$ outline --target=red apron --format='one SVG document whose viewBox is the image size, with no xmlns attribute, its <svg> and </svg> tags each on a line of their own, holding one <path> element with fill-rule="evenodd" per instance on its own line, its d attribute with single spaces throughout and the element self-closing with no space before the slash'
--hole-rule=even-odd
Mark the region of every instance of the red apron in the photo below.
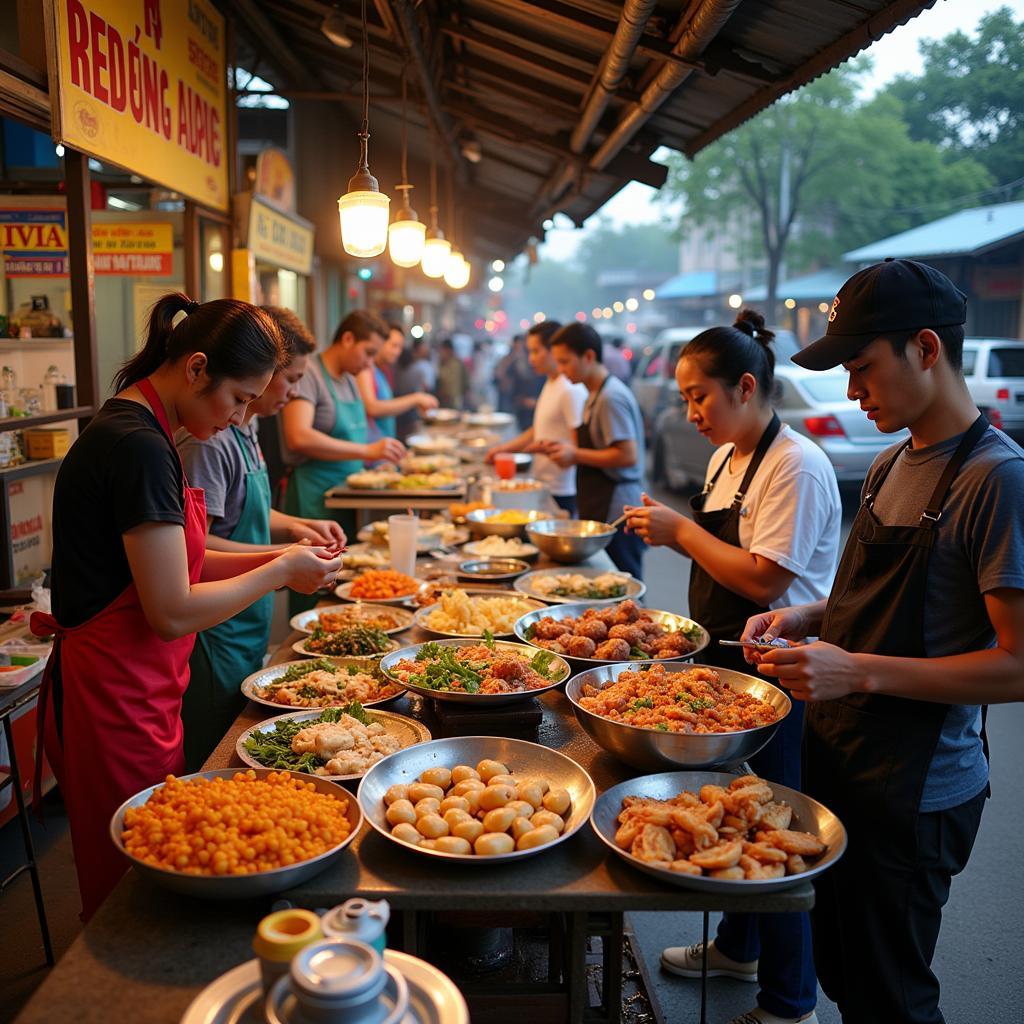
<svg viewBox="0 0 1024 1024">
<path fill-rule="evenodd" d="M 68 815 L 83 908 L 83 919 L 88 921 L 128 867 L 109 837 L 109 823 L 115 811 L 129 796 L 184 769 L 181 699 L 189 681 L 189 660 L 195 640 L 194 634 L 171 641 L 161 640 L 146 620 L 134 582 L 111 604 L 77 627 L 62 628 L 51 615 L 33 613 L 30 624 L 36 636 L 55 635 L 54 648 L 46 667 L 39 700 L 39 729 L 43 742 L 37 746 L 37 781 L 43 745 L 61 790 Z M 205 555 L 206 515 L 203 489 L 188 487 L 184 488 L 185 540 L 190 584 L 199 581 Z M 62 699 L 62 737 L 58 736 L 54 714 L 47 715 L 55 659 L 59 659 Z M 171 432 L 162 402 L 148 379 L 137 383 L 173 446 Z"/>
</svg>

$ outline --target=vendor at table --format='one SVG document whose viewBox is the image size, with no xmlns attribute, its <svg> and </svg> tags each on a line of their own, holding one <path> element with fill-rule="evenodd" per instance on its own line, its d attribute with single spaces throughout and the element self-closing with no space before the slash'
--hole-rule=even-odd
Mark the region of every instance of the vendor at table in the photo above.
<svg viewBox="0 0 1024 1024">
<path fill-rule="evenodd" d="M 337 518 L 348 535 L 354 534 L 355 514 L 342 510 L 333 515 L 324 504 L 325 491 L 344 482 L 348 475 L 363 468 L 364 461 L 399 461 L 405 454 L 405 446 L 395 438 L 385 437 L 370 443 L 367 416 L 355 377 L 368 367 L 388 334 L 387 325 L 377 316 L 365 310 L 354 310 L 342 320 L 328 349 L 312 358 L 307 372 L 299 383 L 297 396 L 286 405 L 281 413 L 284 441 L 292 456 L 301 459 L 288 478 L 284 508 L 289 514 L 305 519 Z M 313 606 L 316 600 L 290 595 L 292 614 Z"/>
<path fill-rule="evenodd" d="M 541 449 L 555 464 L 564 468 L 576 465 L 576 486 L 578 514 L 581 519 L 611 522 L 620 517 L 625 506 L 641 504 L 644 457 L 644 432 L 639 407 L 630 389 L 607 371 L 601 361 L 602 339 L 589 324 L 573 323 L 562 328 L 551 338 L 551 351 L 558 369 L 570 382 L 585 384 L 588 394 L 575 442 L 546 442 Z M 642 579 L 644 543 L 639 537 L 620 526 L 607 548 L 608 555 L 620 570 Z"/>
<path fill-rule="evenodd" d="M 420 391 L 395 397 L 389 373 L 393 375 L 397 363 L 403 351 L 405 342 L 404 331 L 396 324 L 390 324 L 386 340 L 382 343 L 370 365 L 359 373 L 356 379 L 368 419 L 370 441 L 374 441 L 384 437 L 397 437 L 397 417 L 414 410 L 421 413 L 438 407 L 438 400 L 431 394 Z"/>
<path fill-rule="evenodd" d="M 248 406 L 244 421 L 203 441 L 181 430 L 176 439 L 188 480 L 204 490 L 206 500 L 207 550 L 246 552 L 275 550 L 297 541 L 328 547 L 344 546 L 347 537 L 335 519 L 301 519 L 272 508 L 269 480 L 257 433 L 259 417 L 275 416 L 296 395 L 316 340 L 292 311 L 277 307 L 261 307 L 279 328 L 285 361 L 276 371 L 263 394 Z M 191 678 L 182 703 L 186 770 L 198 771 L 246 704 L 239 684 L 262 666 L 268 646 L 273 608 L 273 595 L 269 593 L 237 615 L 199 634 L 190 661 Z"/>
<path fill-rule="evenodd" d="M 123 800 L 184 768 L 180 711 L 195 634 L 233 616 L 282 585 L 312 592 L 336 578 L 341 559 L 318 547 L 293 545 L 280 552 L 241 554 L 205 550 L 206 516 L 202 490 L 189 486 L 172 439 L 179 427 L 202 439 L 242 423 L 248 404 L 262 394 L 281 360 L 281 342 L 275 323 L 255 306 L 228 299 L 201 304 L 171 293 L 153 306 L 146 343 L 114 378 L 115 397 L 106 402 L 72 446 L 57 474 L 53 507 L 52 616 L 36 613 L 31 620 L 36 635 L 56 634 L 40 697 L 39 726 L 67 808 L 85 919 L 92 915 L 128 866 L 108 836 L 111 817 Z"/>
<path fill-rule="evenodd" d="M 826 454 L 813 441 L 783 425 L 771 405 L 774 383 L 773 335 L 758 312 L 743 309 L 732 327 L 714 327 L 698 335 L 682 349 L 675 376 L 691 424 L 716 448 L 709 461 L 704 490 L 691 501 L 692 519 L 643 495 L 644 506 L 631 509 L 627 525 L 650 545 L 668 545 L 692 559 L 689 589 L 689 614 L 710 631 L 711 643 L 699 661 L 748 674 L 750 670 L 740 648 L 719 646 L 718 639 L 738 640 L 750 617 L 771 608 L 819 600 L 827 595 L 836 568 L 841 522 L 841 505 L 835 475 Z M 814 1011 L 817 990 L 808 914 L 725 914 L 707 951 L 709 974 L 760 983 L 756 1007 L 739 1019 L 772 1023 L 806 1021 Z M 755 774 L 797 790 L 801 784 L 802 706 L 798 701 L 770 742 L 748 761 Z M 660 962 L 667 971 L 689 978 L 701 977 L 702 945 L 665 948 Z"/>
<path fill-rule="evenodd" d="M 492 464 L 495 454 L 506 452 L 536 452 L 532 476 L 544 483 L 555 502 L 571 516 L 576 515 L 576 472 L 574 468 L 559 466 L 543 453 L 547 442 L 573 443 L 580 425 L 587 392 L 583 385 L 570 383 L 560 372 L 551 351 L 551 339 L 563 326 L 558 321 L 545 321 L 530 327 L 526 339 L 529 363 L 534 372 L 545 379 L 537 400 L 531 426 L 515 438 L 490 448 L 485 461 Z"/>
<path fill-rule="evenodd" d="M 828 599 L 754 616 L 745 634 L 815 641 L 753 657 L 761 671 L 806 703 L 804 753 L 806 791 L 836 813 L 848 830 L 849 845 L 843 858 L 817 880 L 812 923 L 818 977 L 846 1023 L 940 1024 L 940 983 L 930 968 L 953 876 L 966 868 L 989 787 L 982 706 L 1024 698 L 1024 451 L 981 416 L 965 384 L 961 366 L 967 299 L 943 273 L 913 260 L 891 260 L 863 269 L 844 284 L 833 303 L 825 336 L 795 356 L 795 363 L 818 371 L 842 364 L 849 374 L 848 394 L 884 434 L 909 429 L 910 437 L 880 454 L 868 474 L 862 502 Z M 968 944 L 960 957 L 983 954 Z"/>
</svg>

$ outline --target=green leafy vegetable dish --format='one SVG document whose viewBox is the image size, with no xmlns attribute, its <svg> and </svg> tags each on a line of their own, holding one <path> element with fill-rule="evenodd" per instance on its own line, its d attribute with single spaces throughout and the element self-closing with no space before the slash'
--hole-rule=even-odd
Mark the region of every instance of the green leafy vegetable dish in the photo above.
<svg viewBox="0 0 1024 1024">
<path fill-rule="evenodd" d="M 414 658 L 402 659 L 388 670 L 392 676 L 412 686 L 435 691 L 461 692 L 471 694 L 496 695 L 544 689 L 564 679 L 569 672 L 563 663 L 557 663 L 555 655 L 547 651 L 528 652 L 510 645 L 499 645 L 488 635 L 481 644 L 454 646 L 431 643 L 423 644 Z"/>
<path fill-rule="evenodd" d="M 369 656 L 386 652 L 394 647 L 394 643 L 388 635 L 380 629 L 363 626 L 354 626 L 335 632 L 327 632 L 318 626 L 305 643 L 304 649 L 312 653 L 334 656 L 355 657 Z"/>
</svg>

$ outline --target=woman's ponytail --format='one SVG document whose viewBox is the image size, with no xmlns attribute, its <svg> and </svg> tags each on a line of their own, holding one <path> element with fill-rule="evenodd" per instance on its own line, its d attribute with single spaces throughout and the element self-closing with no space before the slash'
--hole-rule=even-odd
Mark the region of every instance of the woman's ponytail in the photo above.
<svg viewBox="0 0 1024 1024">
<path fill-rule="evenodd" d="M 167 359 L 170 338 L 175 328 L 174 319 L 181 313 L 187 312 L 192 302 L 189 297 L 181 293 L 170 293 L 161 297 L 153 306 L 150 313 L 146 340 L 142 348 L 118 370 L 113 380 L 113 390 L 116 394 L 135 384 L 155 372 Z"/>
<path fill-rule="evenodd" d="M 221 299 L 200 303 L 181 293 L 169 293 L 158 300 L 151 310 L 146 340 L 141 350 L 120 368 L 113 380 L 114 394 L 118 393 L 148 377 L 166 363 L 172 363 L 195 352 L 203 352 L 207 358 L 205 372 L 213 389 L 225 378 L 242 379 L 276 371 L 287 363 L 289 357 L 276 321 L 257 306 L 239 300 Z M 175 324 L 175 318 L 182 313 L 187 314 Z"/>
</svg>

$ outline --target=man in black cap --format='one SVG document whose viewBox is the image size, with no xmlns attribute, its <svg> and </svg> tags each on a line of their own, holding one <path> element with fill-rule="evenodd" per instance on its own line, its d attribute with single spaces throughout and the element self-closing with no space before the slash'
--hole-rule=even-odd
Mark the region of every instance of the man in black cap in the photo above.
<svg viewBox="0 0 1024 1024">
<path fill-rule="evenodd" d="M 967 300 L 945 275 L 922 263 L 889 259 L 860 271 L 846 282 L 832 304 L 826 334 L 793 358 L 811 370 L 843 366 L 849 373 L 848 395 L 885 434 L 909 429 L 910 438 L 879 455 L 866 478 L 862 500 L 828 602 L 773 611 L 749 620 L 744 637 L 821 639 L 751 657 L 763 674 L 776 678 L 795 698 L 807 702 L 804 741 L 804 788 L 837 814 L 849 831 L 846 855 L 818 880 L 813 921 L 816 965 L 822 988 L 838 1004 L 845 1024 L 940 1024 L 939 984 L 930 966 L 952 877 L 967 865 L 989 788 L 983 706 L 1024 699 L 1024 451 L 985 420 L 968 392 L 960 367 Z"/>
</svg>

